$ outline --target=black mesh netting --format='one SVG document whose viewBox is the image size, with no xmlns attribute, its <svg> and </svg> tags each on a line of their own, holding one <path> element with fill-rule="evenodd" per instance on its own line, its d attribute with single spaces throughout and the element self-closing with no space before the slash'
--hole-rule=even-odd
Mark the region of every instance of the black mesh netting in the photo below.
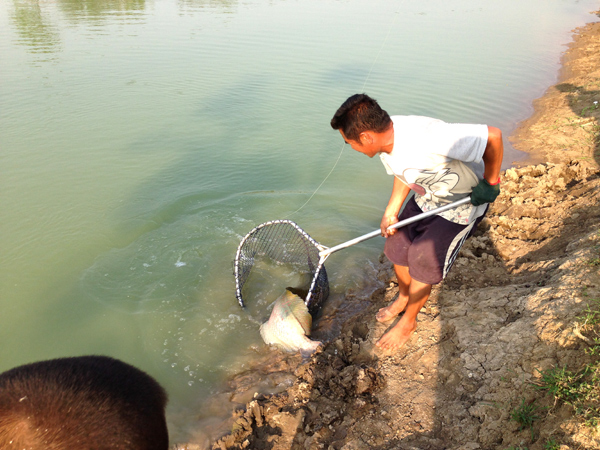
<svg viewBox="0 0 600 450">
<path fill-rule="evenodd" d="M 296 286 L 298 289 L 308 291 L 305 300 L 311 314 L 316 314 L 329 294 L 329 286 L 325 266 L 320 262 L 319 251 L 319 244 L 293 222 L 288 220 L 277 220 L 264 223 L 255 228 L 242 240 L 238 249 L 234 263 L 234 267 L 236 283 L 236 296 L 241 306 L 244 307 L 244 302 L 242 297 L 243 287 L 258 259 L 266 258 L 281 264 L 289 265 L 295 271 L 301 274 L 307 274 L 307 286 Z"/>
</svg>

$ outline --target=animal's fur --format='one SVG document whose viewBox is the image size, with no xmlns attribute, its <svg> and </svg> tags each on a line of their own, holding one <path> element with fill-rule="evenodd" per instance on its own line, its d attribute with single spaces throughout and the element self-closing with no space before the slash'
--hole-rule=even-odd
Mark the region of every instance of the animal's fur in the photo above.
<svg viewBox="0 0 600 450">
<path fill-rule="evenodd" d="M 167 398 L 165 391 L 151 376 L 132 366 L 112 358 L 100 356 L 85 356 L 44 361 L 20 366 L 0 374 L 0 450 L 105 450 L 168 450 L 168 434 L 165 417 Z"/>
</svg>

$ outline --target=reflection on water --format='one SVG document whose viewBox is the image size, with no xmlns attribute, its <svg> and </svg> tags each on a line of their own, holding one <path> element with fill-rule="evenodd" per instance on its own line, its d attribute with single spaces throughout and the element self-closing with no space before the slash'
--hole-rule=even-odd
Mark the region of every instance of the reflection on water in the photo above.
<svg viewBox="0 0 600 450">
<path fill-rule="evenodd" d="M 230 12 L 234 12 L 238 4 L 238 0 L 177 0 L 178 8 L 183 12 L 187 11 L 192 12 L 195 10 L 211 9 L 212 10 L 220 10 L 226 13 Z"/>
<path fill-rule="evenodd" d="M 102 18 L 107 15 L 112 15 L 117 16 L 122 15 L 127 16 L 127 12 L 136 12 L 143 11 L 146 5 L 146 0 L 58 0 L 57 3 L 59 7 L 65 14 L 68 18 L 79 20 L 97 20 Z"/>
<path fill-rule="evenodd" d="M 14 0 L 14 12 L 12 16 L 13 23 L 20 38 L 17 42 L 22 45 L 26 46 L 31 53 L 44 54 L 50 54 L 60 49 L 60 34 L 49 18 L 43 14 L 39 1 Z"/>
<path fill-rule="evenodd" d="M 46 58 L 37 60 L 41 61 L 54 59 L 51 54 L 62 50 L 60 29 L 48 5 L 38 0 L 13 0 L 14 10 L 12 14 L 12 23 L 20 38 L 17 42 L 27 47 L 30 52 L 38 54 L 47 54 Z M 67 20 L 74 23 L 84 23 L 97 26 L 104 24 L 111 27 L 113 20 L 132 22 L 144 21 L 147 4 L 146 0 L 56 0 L 56 4 Z M 223 13 L 233 13 L 238 3 L 238 0 L 176 0 L 180 13 L 193 13 L 199 10 L 219 11 Z"/>
</svg>

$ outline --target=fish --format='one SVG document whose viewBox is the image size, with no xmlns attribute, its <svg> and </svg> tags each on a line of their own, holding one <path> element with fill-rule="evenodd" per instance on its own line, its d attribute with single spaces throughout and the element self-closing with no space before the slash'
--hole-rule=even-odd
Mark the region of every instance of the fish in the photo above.
<svg viewBox="0 0 600 450">
<path fill-rule="evenodd" d="M 274 345 L 282 349 L 287 352 L 295 352 L 300 351 L 303 356 L 310 356 L 323 344 L 319 341 L 309 339 L 312 325 L 312 317 L 304 301 L 301 297 L 287 289 L 275 302 L 269 320 L 260 326 L 260 333 L 264 341 L 268 345 Z"/>
</svg>

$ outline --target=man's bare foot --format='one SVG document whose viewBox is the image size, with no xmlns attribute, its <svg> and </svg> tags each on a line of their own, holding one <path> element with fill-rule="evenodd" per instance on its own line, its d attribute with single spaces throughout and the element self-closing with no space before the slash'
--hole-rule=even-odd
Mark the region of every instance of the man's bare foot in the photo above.
<svg viewBox="0 0 600 450">
<path fill-rule="evenodd" d="M 390 351 L 395 351 L 402 347 L 410 338 L 416 329 L 417 328 L 416 321 L 411 323 L 405 323 L 401 320 L 386 332 L 376 344 L 376 346 L 383 350 Z"/>
<path fill-rule="evenodd" d="M 408 297 L 404 297 L 404 298 L 399 295 L 394 302 L 387 306 L 380 309 L 379 310 L 376 315 L 376 320 L 383 323 L 388 322 L 396 318 L 400 313 L 404 311 L 408 301 Z"/>
</svg>

